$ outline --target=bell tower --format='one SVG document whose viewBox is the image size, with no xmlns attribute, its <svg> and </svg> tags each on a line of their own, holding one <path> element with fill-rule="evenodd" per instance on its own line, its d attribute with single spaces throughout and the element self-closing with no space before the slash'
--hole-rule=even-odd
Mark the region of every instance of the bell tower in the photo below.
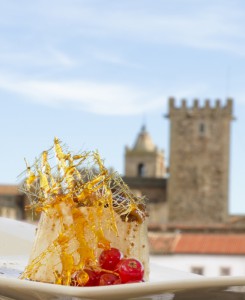
<svg viewBox="0 0 245 300">
<path fill-rule="evenodd" d="M 164 156 L 163 151 L 159 150 L 154 144 L 149 133 L 146 130 L 145 126 L 142 126 L 141 130 L 137 137 L 136 141 L 132 149 L 126 146 L 125 157 L 125 176 L 128 177 L 156 178 L 164 178 L 166 171 L 164 161 Z"/>
<path fill-rule="evenodd" d="M 149 214 L 148 222 L 149 226 L 153 226 L 166 223 L 167 217 L 166 185 L 167 184 L 166 171 L 164 159 L 164 152 L 161 150 L 154 144 L 150 135 L 147 131 L 145 126 L 142 127 L 132 148 L 125 146 L 125 175 L 123 178 L 124 182 L 128 185 L 135 194 L 146 197 L 147 203 L 147 210 Z"/>
<path fill-rule="evenodd" d="M 168 221 L 174 223 L 205 224 L 226 222 L 228 214 L 229 158 L 230 134 L 230 123 L 232 119 L 232 100 L 229 98 L 223 107 L 218 99 L 212 108 L 208 99 L 201 108 L 198 100 L 194 100 L 193 107 L 187 107 L 186 101 L 183 99 L 180 107 L 176 107 L 174 98 L 169 98 L 169 105 L 170 135 L 170 173 L 167 190 L 168 212 Z"/>
</svg>

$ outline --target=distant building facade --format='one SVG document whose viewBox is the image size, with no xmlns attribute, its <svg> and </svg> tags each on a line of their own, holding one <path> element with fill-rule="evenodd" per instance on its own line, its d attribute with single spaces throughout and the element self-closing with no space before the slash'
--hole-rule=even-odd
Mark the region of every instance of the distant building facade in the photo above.
<svg viewBox="0 0 245 300">
<path fill-rule="evenodd" d="M 165 223 L 167 215 L 166 214 L 167 210 L 166 205 L 167 205 L 166 198 L 166 186 L 167 182 L 166 177 L 166 168 L 164 156 L 164 152 L 155 146 L 150 135 L 147 131 L 145 126 L 142 126 L 141 130 L 136 139 L 135 145 L 131 148 L 127 146 L 125 149 L 125 175 L 123 179 L 136 194 L 143 195 L 147 198 L 147 206 L 149 213 L 150 223 L 154 222 L 155 219 L 159 223 Z"/>
<path fill-rule="evenodd" d="M 125 147 L 125 177 L 156 178 L 163 178 L 166 174 L 166 169 L 164 159 L 164 154 L 163 150 L 158 149 L 154 144 L 149 134 L 146 130 L 145 126 L 142 126 L 141 132 L 139 134 L 133 148 Z"/>
<path fill-rule="evenodd" d="M 221 107 L 218 99 L 214 107 L 210 107 L 209 100 L 206 101 L 204 106 L 200 107 L 197 100 L 194 101 L 194 105 L 188 108 L 184 99 L 180 107 L 175 107 L 174 99 L 170 98 L 169 104 L 170 136 L 170 173 L 167 196 L 168 202 L 168 222 L 183 223 L 183 219 L 191 224 L 210 223 L 217 223 L 226 222 L 228 217 L 228 198 L 229 176 L 229 160 L 230 138 L 230 123 L 233 118 L 232 111 L 232 100 L 228 99 L 226 105 Z"/>
<path fill-rule="evenodd" d="M 149 237 L 151 248 L 151 261 L 160 265 L 171 268 L 206 276 L 245 276 L 245 233 L 218 233 L 214 234 L 206 233 L 185 233 L 177 232 L 173 234 L 155 232 L 149 232 Z"/>
<path fill-rule="evenodd" d="M 24 194 L 19 191 L 18 185 L 0 185 L 0 216 L 19 220 L 23 220 L 26 218 L 25 209 L 25 198 Z"/>
</svg>

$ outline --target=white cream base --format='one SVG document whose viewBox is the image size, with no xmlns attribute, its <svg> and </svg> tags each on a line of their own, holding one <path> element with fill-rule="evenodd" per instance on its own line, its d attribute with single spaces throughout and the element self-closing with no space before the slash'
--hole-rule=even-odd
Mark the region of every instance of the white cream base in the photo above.
<svg viewBox="0 0 245 300">
<path fill-rule="evenodd" d="M 119 216 L 115 213 L 115 217 L 118 230 L 118 237 L 109 227 L 109 213 L 107 208 L 104 208 L 102 226 L 105 236 L 111 243 L 111 247 L 117 248 L 128 258 L 135 258 L 143 263 L 145 270 L 144 280 L 148 280 L 149 276 L 149 253 L 146 222 L 140 224 L 136 222 L 123 222 Z M 61 224 L 58 218 L 52 217 L 45 213 L 42 213 L 33 247 L 31 253 L 29 263 L 30 263 L 49 247 L 59 235 L 61 231 Z M 57 282 L 53 271 L 61 273 L 62 267 L 59 250 L 59 248 L 57 248 L 48 253 L 43 261 L 44 263 L 38 267 L 37 271 L 32 273 L 30 277 L 31 280 L 53 283 Z M 64 224 L 68 226 L 74 222 L 69 207 L 62 203 L 61 206 L 62 212 L 64 216 L 63 220 Z M 73 253 L 74 261 L 78 261 L 79 255 L 76 251 L 78 244 L 76 240 L 71 240 L 69 247 L 69 252 Z M 85 216 L 94 208 L 81 207 L 80 209 Z M 98 249 L 97 255 L 98 257 L 102 249 Z"/>
</svg>

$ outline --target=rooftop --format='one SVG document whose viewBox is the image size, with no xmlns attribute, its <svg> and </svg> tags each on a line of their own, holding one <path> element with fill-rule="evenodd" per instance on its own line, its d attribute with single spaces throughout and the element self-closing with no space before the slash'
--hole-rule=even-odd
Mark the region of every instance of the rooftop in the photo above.
<svg viewBox="0 0 245 300">
<path fill-rule="evenodd" d="M 0 195 L 18 195 L 22 194 L 19 190 L 19 185 L 0 185 Z"/>
<path fill-rule="evenodd" d="M 138 151 L 150 151 L 148 152 L 155 151 L 153 150 L 157 147 L 154 144 L 150 135 L 146 130 L 146 127 L 144 126 L 142 126 L 141 131 L 138 136 L 136 140 L 136 142 L 133 148 L 133 150 Z"/>
<path fill-rule="evenodd" d="M 179 233 L 175 234 L 149 233 L 149 237 L 150 249 L 152 254 L 213 254 L 218 255 L 245 255 L 245 234 L 200 234 L 202 233 L 195 234 L 185 233 L 183 234 Z"/>
</svg>

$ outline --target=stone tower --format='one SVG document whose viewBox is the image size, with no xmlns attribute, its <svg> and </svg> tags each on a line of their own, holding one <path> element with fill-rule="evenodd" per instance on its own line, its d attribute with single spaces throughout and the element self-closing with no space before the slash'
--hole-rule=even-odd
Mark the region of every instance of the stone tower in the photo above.
<svg viewBox="0 0 245 300">
<path fill-rule="evenodd" d="M 165 224 L 167 220 L 167 212 L 166 189 L 167 178 L 165 178 L 166 174 L 163 151 L 159 150 L 154 144 L 149 133 L 146 130 L 144 125 L 137 136 L 135 144 L 132 148 L 125 147 L 125 175 L 123 178 L 124 181 L 135 194 L 146 197 L 147 205 L 147 210 L 149 214 L 148 223 L 149 227 L 161 224 Z"/>
<path fill-rule="evenodd" d="M 194 105 L 188 108 L 184 99 L 180 107 L 176 107 L 173 98 L 169 98 L 169 105 L 170 134 L 170 175 L 167 190 L 168 212 L 168 221 L 173 223 L 192 224 L 210 224 L 226 222 L 228 214 L 229 156 L 230 134 L 230 123 L 232 119 L 232 100 L 228 99 L 225 105 L 221 106 L 219 99 L 212 108 L 206 99 L 204 106 L 200 107 L 198 100 L 194 100 Z"/>
<path fill-rule="evenodd" d="M 163 152 L 156 147 L 152 141 L 151 137 L 146 130 L 145 126 L 142 126 L 141 131 L 138 136 L 134 146 L 131 150 L 129 147 L 126 147 L 125 156 L 125 177 L 135 177 L 156 178 L 164 178 L 166 171 L 164 161 L 164 157 Z"/>
</svg>

